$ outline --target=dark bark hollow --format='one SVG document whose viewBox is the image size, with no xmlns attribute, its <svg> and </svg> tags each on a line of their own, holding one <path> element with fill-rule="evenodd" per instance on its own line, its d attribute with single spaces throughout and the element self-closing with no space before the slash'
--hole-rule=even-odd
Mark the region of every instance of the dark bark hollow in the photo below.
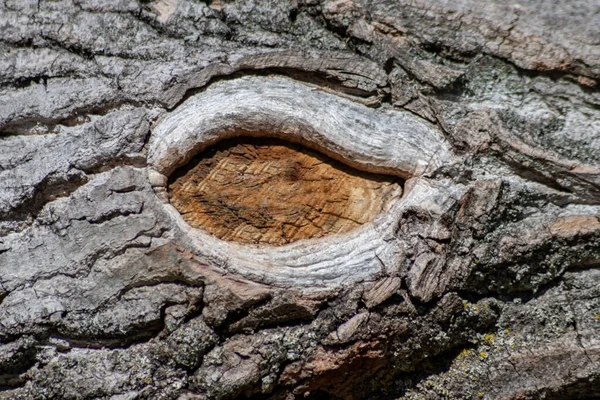
<svg viewBox="0 0 600 400">
<path fill-rule="evenodd" d="M 282 245 L 302 239 L 318 238 L 331 234 L 345 233 L 367 222 L 385 210 L 390 200 L 399 198 L 402 191 L 400 179 L 392 177 L 359 172 L 318 152 L 296 144 L 274 139 L 239 138 L 224 141 L 202 152 L 170 177 L 169 189 L 170 201 L 191 226 L 204 229 L 221 239 L 243 243 Z"/>
</svg>

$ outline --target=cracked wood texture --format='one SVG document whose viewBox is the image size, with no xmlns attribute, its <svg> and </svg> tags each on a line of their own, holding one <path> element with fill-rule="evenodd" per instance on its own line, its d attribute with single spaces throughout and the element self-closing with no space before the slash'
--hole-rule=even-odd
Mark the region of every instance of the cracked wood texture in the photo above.
<svg viewBox="0 0 600 400">
<path fill-rule="evenodd" d="M 454 1 L 273 0 L 268 2 L 171 0 L 73 0 L 39 1 L 3 0 L 0 6 L 0 399 L 392 399 L 579 399 L 600 397 L 600 3 L 590 0 Z M 292 104 L 307 108 L 288 121 L 257 114 L 264 121 L 312 123 L 324 127 L 346 126 L 368 145 L 375 127 L 392 139 L 415 130 L 382 129 L 411 118 L 434 136 L 452 153 L 441 162 L 422 165 L 416 177 L 406 170 L 401 207 L 389 207 L 395 223 L 383 237 L 375 237 L 377 218 L 341 235 L 357 242 L 381 241 L 387 250 L 357 261 L 353 252 L 331 254 L 330 265 L 355 265 L 330 282 L 301 241 L 267 248 L 267 252 L 303 251 L 303 271 L 323 273 L 320 283 L 290 269 L 283 284 L 273 284 L 278 268 L 265 261 L 262 272 L 238 274 L 228 259 L 199 251 L 185 222 L 177 224 L 159 192 L 164 177 L 147 172 L 157 127 L 207 92 L 217 101 L 224 87 L 237 88 L 227 99 L 243 98 L 246 83 L 256 95 L 268 77 L 281 92 L 292 86 L 309 94 Z M 351 149 L 329 142 L 327 155 L 344 160 Z M 259 254 L 255 244 L 234 244 L 236 255 Z M 234 130 L 225 111 L 218 122 L 223 130 Z M 420 158 L 411 156 L 385 165 L 406 165 Z M 313 239 L 316 246 L 326 247 L 332 235 Z M 360 164 L 368 170 L 369 154 L 360 153 Z M 314 103 L 327 94 L 340 100 Z M 395 155 L 383 150 L 371 158 Z M 356 118 L 346 117 L 343 111 L 352 109 Z M 278 86 L 283 78 L 295 85 Z M 188 141 L 185 154 L 196 147 Z"/>
<path fill-rule="evenodd" d="M 382 211 L 390 199 L 401 195 L 401 186 L 394 178 L 359 172 L 316 152 L 299 145 L 267 139 L 258 140 L 242 139 L 223 142 L 198 155 L 187 167 L 173 178 L 169 186 L 170 201 L 191 226 L 205 229 L 220 239 L 245 243 L 259 243 L 281 245 L 302 239 L 319 238 L 329 234 L 344 233 L 367 222 Z"/>
</svg>

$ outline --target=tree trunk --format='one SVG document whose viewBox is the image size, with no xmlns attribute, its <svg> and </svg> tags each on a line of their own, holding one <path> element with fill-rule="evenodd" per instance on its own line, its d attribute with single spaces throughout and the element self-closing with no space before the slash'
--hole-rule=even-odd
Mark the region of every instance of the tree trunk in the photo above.
<svg viewBox="0 0 600 400">
<path fill-rule="evenodd" d="M 367 399 L 538 399 L 570 399 L 600 397 L 600 14 L 598 1 L 456 1 L 273 0 L 268 2 L 175 0 L 3 1 L 0 13 L 0 399 Z"/>
</svg>

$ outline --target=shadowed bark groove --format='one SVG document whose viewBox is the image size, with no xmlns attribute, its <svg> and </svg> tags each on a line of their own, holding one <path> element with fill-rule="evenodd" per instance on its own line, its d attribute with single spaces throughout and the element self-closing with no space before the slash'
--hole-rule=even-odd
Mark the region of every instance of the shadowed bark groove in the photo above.
<svg viewBox="0 0 600 400">
<path fill-rule="evenodd" d="M 235 1 L 156 0 L 27 2 L 0 1 L 0 399 L 392 399 L 578 399 L 600 397 L 600 19 L 597 1 L 401 1 L 312 0 L 255 2 Z M 268 175 L 249 174 L 260 166 Z"/>
</svg>

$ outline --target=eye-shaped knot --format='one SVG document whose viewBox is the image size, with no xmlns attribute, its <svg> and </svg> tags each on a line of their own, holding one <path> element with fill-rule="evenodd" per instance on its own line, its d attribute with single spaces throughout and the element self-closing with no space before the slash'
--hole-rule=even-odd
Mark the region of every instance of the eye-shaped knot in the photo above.
<svg viewBox="0 0 600 400">
<path fill-rule="evenodd" d="M 436 127 L 407 112 L 371 108 L 286 78 L 264 77 L 246 77 L 213 84 L 203 92 L 190 98 L 159 122 L 153 130 L 149 148 L 149 179 L 178 229 L 180 242 L 224 268 L 253 279 L 273 284 L 313 287 L 360 280 L 378 273 L 384 268 L 398 268 L 402 261 L 393 239 L 402 208 L 424 204 L 435 214 L 445 207 L 450 193 L 442 185 L 435 189 L 417 179 L 452 161 L 452 156 L 442 136 Z M 402 197 L 402 183 L 406 179 L 410 190 Z"/>
</svg>

